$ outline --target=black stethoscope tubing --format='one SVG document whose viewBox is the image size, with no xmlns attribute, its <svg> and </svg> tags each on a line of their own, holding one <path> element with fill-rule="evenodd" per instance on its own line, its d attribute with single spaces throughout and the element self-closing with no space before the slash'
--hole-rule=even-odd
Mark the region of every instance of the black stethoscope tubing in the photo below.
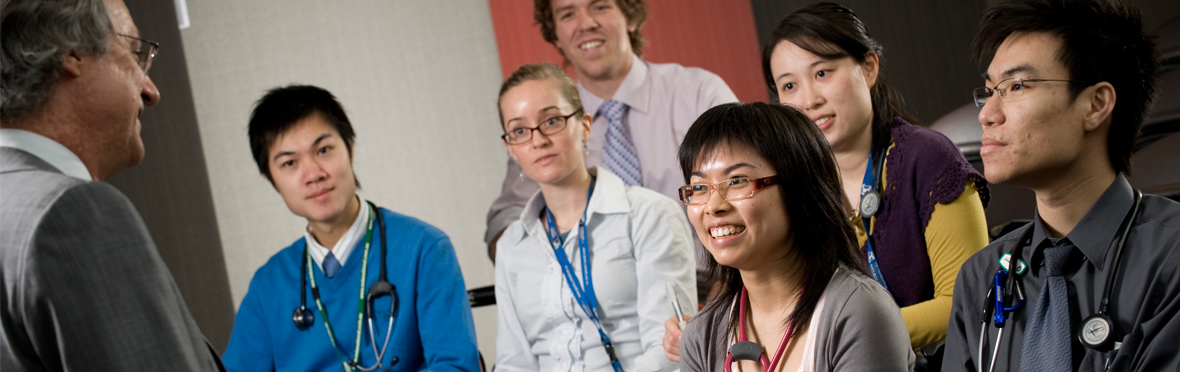
<svg viewBox="0 0 1180 372">
<path fill-rule="evenodd" d="M 1103 351 L 1112 345 L 1113 323 L 1107 314 L 1109 301 L 1115 278 L 1117 277 L 1122 252 L 1128 235 L 1141 208 L 1142 198 L 1142 191 L 1133 189 L 1133 206 L 1124 219 L 1118 230 L 1119 239 L 1116 245 L 1115 254 L 1111 263 L 1111 273 L 1107 276 L 1098 312 L 1084 319 L 1076 331 L 1079 342 L 1088 348 Z M 987 324 L 993 296 L 1004 297 L 1004 288 L 1014 288 L 1019 298 L 1024 299 L 1022 286 L 1019 279 L 1017 279 L 1022 251 L 1024 245 L 1031 245 L 1031 235 L 1034 227 L 1030 226 L 1022 234 L 1012 251 L 1008 261 L 1009 274 L 1005 283 L 998 291 L 990 289 L 985 299 L 984 314 L 981 326 L 978 354 L 978 370 L 982 371 L 983 351 L 987 337 Z M 1105 326 L 1105 333 L 1097 340 L 1088 340 L 1084 335 L 1086 326 L 1095 322 L 1102 322 Z M 999 346 L 1002 340 L 1003 324 L 1002 320 L 995 325 L 998 330 L 997 338 L 989 367 L 989 371 L 993 370 Z M 1005 304 L 1008 298 L 1004 298 Z"/>
<path fill-rule="evenodd" d="M 392 368 L 399 360 L 394 355 L 388 368 L 381 363 L 390 339 L 398 305 L 398 299 L 395 288 L 387 279 L 387 243 L 384 219 L 380 211 L 373 202 L 367 203 L 375 215 L 378 230 L 381 241 L 380 254 L 381 262 L 378 281 L 370 286 L 366 298 L 366 305 L 368 312 L 367 318 L 373 350 L 377 359 L 376 364 L 367 368 L 358 364 L 358 361 L 349 361 L 352 366 L 365 371 L 369 371 L 379 368 L 384 370 Z M 389 322 L 384 343 L 380 353 L 376 347 L 376 343 L 373 320 L 375 314 L 374 301 L 378 298 L 386 295 L 390 296 L 391 300 Z M 306 290 L 308 274 L 307 269 L 307 254 L 303 254 L 301 266 L 301 276 L 300 307 L 295 310 L 293 318 L 296 327 L 300 330 L 305 330 L 314 324 L 314 315 L 306 306 Z M 320 299 L 317 287 L 313 285 L 312 292 L 314 300 L 319 303 Z"/>
</svg>

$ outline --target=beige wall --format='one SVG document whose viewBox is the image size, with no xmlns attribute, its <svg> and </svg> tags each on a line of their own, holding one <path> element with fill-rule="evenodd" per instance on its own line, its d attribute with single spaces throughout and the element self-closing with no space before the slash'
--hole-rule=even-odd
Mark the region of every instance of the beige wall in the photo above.
<svg viewBox="0 0 1180 372">
<path fill-rule="evenodd" d="M 493 271 L 482 242 L 486 209 L 498 193 L 506 159 L 494 103 L 501 76 L 487 0 L 450 1 L 371 0 L 365 1 L 262 0 L 205 0 L 188 2 L 191 27 L 182 31 L 199 126 L 235 309 L 245 294 L 253 274 L 268 258 L 300 236 L 305 222 L 288 211 L 281 198 L 258 173 L 250 155 L 246 126 L 251 106 L 268 88 L 293 83 L 314 84 L 332 91 L 343 104 L 358 134 L 354 167 L 363 187 L 362 196 L 386 208 L 419 218 L 444 230 L 454 243 L 468 288 L 493 284 Z M 495 308 L 485 307 L 474 312 L 480 347 L 489 363 L 494 362 Z"/>
</svg>

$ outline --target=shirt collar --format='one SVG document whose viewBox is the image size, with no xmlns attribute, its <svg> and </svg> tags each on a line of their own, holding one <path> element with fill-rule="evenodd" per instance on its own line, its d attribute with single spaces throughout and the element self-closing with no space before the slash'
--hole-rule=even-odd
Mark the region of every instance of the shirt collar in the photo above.
<svg viewBox="0 0 1180 372">
<path fill-rule="evenodd" d="M 63 145 L 49 138 L 36 133 L 18 129 L 6 129 L 0 129 L 0 147 L 9 147 L 24 151 L 48 163 L 65 175 L 87 181 L 93 181 L 89 172 L 79 157 Z"/>
<path fill-rule="evenodd" d="M 357 195 L 360 205 L 357 216 L 347 232 L 339 239 L 331 250 L 323 246 L 315 239 L 310 230 L 310 225 L 305 230 L 305 238 L 309 253 L 311 254 L 317 265 L 322 267 L 322 261 L 330 251 L 334 255 L 343 267 L 352 250 L 363 238 L 365 233 L 367 233 L 367 224 L 370 213 L 370 208 L 366 200 Z"/>
<path fill-rule="evenodd" d="M 1108 252 L 1113 246 L 1120 227 L 1133 206 L 1133 190 L 1123 175 L 1119 174 L 1096 202 L 1065 238 L 1076 245 L 1085 256 L 1087 260 L 1093 263 L 1098 269 L 1102 270 Z M 1034 221 L 1031 245 L 1039 250 L 1043 247 L 1050 247 L 1054 241 L 1047 232 L 1046 228 L 1040 218 L 1038 212 Z"/>
<path fill-rule="evenodd" d="M 580 81 L 578 84 L 578 88 L 585 112 L 597 116 L 598 109 L 608 99 L 619 101 L 627 105 L 629 109 L 648 114 L 652 84 L 648 76 L 649 66 L 641 59 L 632 53 L 632 65 L 624 80 L 616 91 L 613 97 L 603 98 L 597 96 L 584 88 Z"/>
<path fill-rule="evenodd" d="M 610 214 L 629 213 L 631 209 L 629 200 L 626 194 L 626 186 L 620 178 L 602 167 L 591 167 L 589 172 L 596 177 L 593 193 L 588 204 L 586 214 L 588 220 L 593 220 L 595 214 Z M 529 234 L 547 238 L 544 227 L 541 221 L 542 212 L 546 205 L 543 194 L 539 190 L 530 199 L 523 210 L 520 216 L 525 232 L 519 239 L 524 240 Z"/>
</svg>

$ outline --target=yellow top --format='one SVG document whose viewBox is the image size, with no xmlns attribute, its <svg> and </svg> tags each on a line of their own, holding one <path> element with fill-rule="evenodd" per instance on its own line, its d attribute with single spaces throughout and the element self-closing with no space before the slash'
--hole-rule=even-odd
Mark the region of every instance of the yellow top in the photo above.
<svg viewBox="0 0 1180 372">
<path fill-rule="evenodd" d="M 911 346 L 916 349 L 945 340 L 951 310 L 953 289 L 959 269 L 969 257 L 989 243 L 986 220 L 983 207 L 977 190 L 972 182 L 967 182 L 963 193 L 950 204 L 936 204 L 924 233 L 935 289 L 934 298 L 902 308 L 901 313 L 910 334 Z M 867 238 L 862 223 L 854 223 L 859 247 L 863 246 Z M 870 229 L 875 228 L 875 216 L 870 223 Z M 886 182 L 882 179 L 882 190 Z M 887 166 L 883 165 L 883 175 Z"/>
</svg>

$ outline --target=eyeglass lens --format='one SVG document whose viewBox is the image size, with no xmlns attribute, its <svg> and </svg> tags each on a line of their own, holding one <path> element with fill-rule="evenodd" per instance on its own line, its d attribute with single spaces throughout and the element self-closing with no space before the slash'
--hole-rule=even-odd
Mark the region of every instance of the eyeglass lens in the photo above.
<svg viewBox="0 0 1180 372">
<path fill-rule="evenodd" d="M 720 193 L 725 200 L 734 200 L 746 198 L 752 196 L 753 190 L 753 184 L 749 178 L 737 178 L 723 181 L 716 184 L 698 184 L 683 186 L 681 189 L 681 198 L 686 204 L 693 205 L 703 204 L 707 202 L 709 194 L 714 187 Z"/>
</svg>

